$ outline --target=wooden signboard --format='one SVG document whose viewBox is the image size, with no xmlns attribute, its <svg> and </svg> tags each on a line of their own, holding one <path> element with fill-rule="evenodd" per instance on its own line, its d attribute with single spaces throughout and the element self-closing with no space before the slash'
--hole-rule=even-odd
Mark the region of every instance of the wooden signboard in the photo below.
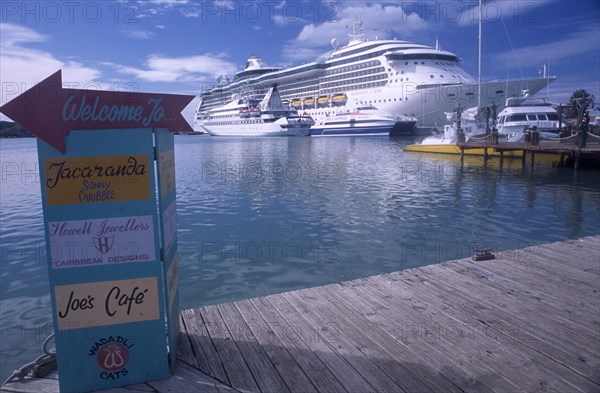
<svg viewBox="0 0 600 393">
<path fill-rule="evenodd" d="M 0 108 L 0 111 L 39 136 L 38 150 L 50 286 L 60 386 L 61 391 L 90 391 L 167 378 L 175 365 L 178 330 L 178 281 L 174 143 L 172 131 L 192 130 L 179 113 L 194 97 L 160 94 L 103 92 L 62 88 L 60 71 Z"/>
</svg>

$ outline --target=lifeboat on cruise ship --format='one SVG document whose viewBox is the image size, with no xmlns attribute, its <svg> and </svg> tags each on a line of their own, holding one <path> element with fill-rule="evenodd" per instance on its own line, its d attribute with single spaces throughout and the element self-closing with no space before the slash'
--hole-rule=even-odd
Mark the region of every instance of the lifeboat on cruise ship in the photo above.
<svg viewBox="0 0 600 393">
<path fill-rule="evenodd" d="M 299 108 L 301 105 L 301 100 L 299 99 L 293 99 L 291 102 L 292 107 L 297 108 Z"/>
<path fill-rule="evenodd" d="M 348 98 L 346 94 L 337 94 L 332 97 L 332 102 L 336 105 L 344 105 L 347 101 Z"/>
<path fill-rule="evenodd" d="M 314 106 L 314 98 L 310 97 L 306 97 L 304 100 L 304 104 L 305 108 L 310 108 Z"/>
<path fill-rule="evenodd" d="M 329 101 L 329 98 L 326 96 L 321 96 L 317 99 L 317 103 L 319 107 L 323 107 L 326 106 Z"/>
</svg>

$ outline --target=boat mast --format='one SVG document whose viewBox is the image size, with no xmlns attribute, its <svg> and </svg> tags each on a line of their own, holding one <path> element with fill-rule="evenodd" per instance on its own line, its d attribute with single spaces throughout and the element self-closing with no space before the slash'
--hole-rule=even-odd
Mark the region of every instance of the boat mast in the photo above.
<svg viewBox="0 0 600 393">
<path fill-rule="evenodd" d="M 482 27 L 483 13 L 482 0 L 479 0 L 479 23 L 478 46 L 478 108 L 482 107 L 481 106 L 481 78 L 482 70 L 481 72 L 482 66 Z"/>
</svg>

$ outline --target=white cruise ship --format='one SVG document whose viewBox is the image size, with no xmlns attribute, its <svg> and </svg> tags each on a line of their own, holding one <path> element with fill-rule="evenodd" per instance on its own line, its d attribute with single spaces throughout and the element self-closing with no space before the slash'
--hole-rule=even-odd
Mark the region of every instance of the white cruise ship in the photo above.
<svg viewBox="0 0 600 393">
<path fill-rule="evenodd" d="M 311 117 L 300 115 L 295 110 L 283 105 L 277 91 L 276 86 L 270 88 L 262 100 L 251 97 L 241 97 L 237 94 L 233 94 L 231 101 L 223 106 L 208 110 L 203 117 L 195 119 L 195 131 L 207 132 L 213 136 L 307 136 L 311 126 L 315 124 Z"/>
<path fill-rule="evenodd" d="M 478 105 L 478 81 L 462 69 L 457 55 L 441 49 L 438 44 L 434 47 L 401 40 L 368 40 L 364 37 L 361 20 L 355 20 L 347 47 L 341 47 L 336 39 L 332 40 L 332 50 L 311 62 L 286 68 L 269 67 L 259 57 L 251 55 L 244 70 L 235 74 L 233 80 L 219 78 L 219 83 L 200 94 L 200 103 L 196 114 L 197 119 L 204 117 L 207 111 L 224 104 L 233 93 L 246 93 L 265 94 L 270 86 L 277 84 L 282 98 L 295 108 L 308 114 L 318 123 L 331 107 L 344 105 L 342 97 L 351 97 L 391 114 L 417 118 L 417 125 L 423 127 L 436 126 L 440 127 L 447 122 L 444 112 L 451 112 L 458 102 L 467 107 Z M 544 77 L 482 83 L 480 105 L 501 104 L 509 97 L 518 96 L 522 90 L 528 90 L 533 96 L 556 78 Z"/>
</svg>

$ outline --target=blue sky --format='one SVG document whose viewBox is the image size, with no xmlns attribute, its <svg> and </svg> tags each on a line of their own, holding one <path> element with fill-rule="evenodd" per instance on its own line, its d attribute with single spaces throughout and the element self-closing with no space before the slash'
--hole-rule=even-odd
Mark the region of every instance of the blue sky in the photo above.
<svg viewBox="0 0 600 393">
<path fill-rule="evenodd" d="M 347 41 L 348 26 L 356 16 L 362 17 L 367 38 L 396 38 L 434 46 L 437 37 L 443 49 L 460 55 L 463 68 L 472 75 L 477 76 L 477 1 L 397 1 L 391 2 L 310 0 L 236 1 L 228 0 L 70 1 L 4 1 L 0 5 L 0 77 L 2 89 L 1 105 L 59 69 L 63 69 L 63 81 L 73 87 L 150 92 L 163 92 L 195 95 L 214 82 L 219 75 L 232 75 L 242 68 L 249 55 L 257 54 L 270 65 L 285 66 L 307 61 L 331 49 L 330 40 L 335 37 L 344 45 Z M 574 89 L 584 88 L 600 99 L 600 7 L 597 1 L 564 1 L 546 0 L 516 1 L 484 1 L 483 79 L 502 79 L 536 76 L 544 63 L 549 64 L 549 72 L 559 78 L 550 86 L 549 95 L 554 102 L 566 102 Z M 189 121 L 195 108 L 195 101 L 184 112 Z"/>
</svg>

